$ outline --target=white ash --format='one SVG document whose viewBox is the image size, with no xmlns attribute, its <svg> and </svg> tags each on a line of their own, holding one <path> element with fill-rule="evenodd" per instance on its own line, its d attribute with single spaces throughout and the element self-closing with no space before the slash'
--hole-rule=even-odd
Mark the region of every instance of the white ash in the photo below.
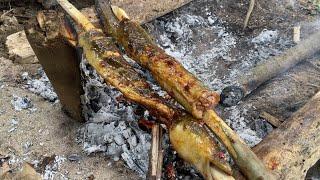
<svg viewBox="0 0 320 180">
<path fill-rule="evenodd" d="M 11 122 L 11 126 L 9 130 L 7 131 L 10 133 L 15 131 L 18 127 L 19 122 L 18 119 L 14 118 L 12 118 L 10 124 Z"/>
<path fill-rule="evenodd" d="M 278 32 L 275 30 L 270 30 L 264 29 L 259 35 L 251 40 L 252 43 L 259 44 L 263 44 L 274 41 L 278 38 Z"/>
<path fill-rule="evenodd" d="M 197 15 L 180 14 L 173 18 L 167 19 L 164 21 L 155 20 L 155 26 L 160 26 L 162 31 L 159 37 L 158 42 L 165 50 L 169 54 L 179 60 L 187 70 L 194 74 L 207 85 L 214 90 L 218 90 L 222 89 L 223 85 L 221 80 L 216 78 L 216 69 L 218 69 L 219 61 L 235 61 L 228 54 L 231 49 L 235 47 L 236 43 L 235 37 L 227 31 L 225 27 L 219 24 L 214 24 L 219 19 L 211 13 L 207 17 L 195 16 Z M 194 43 L 198 41 L 202 42 L 204 43 Z M 203 50 L 200 54 L 199 50 Z"/>
<path fill-rule="evenodd" d="M 41 67 L 38 71 L 37 76 L 39 76 L 39 78 L 31 78 L 27 72 L 25 72 L 21 75 L 23 80 L 27 81 L 26 82 L 26 88 L 30 91 L 38 95 L 51 102 L 55 102 L 58 98 L 48 78 L 42 68 Z"/>
<path fill-rule="evenodd" d="M 31 101 L 27 96 L 22 97 L 16 96 L 18 95 L 13 95 L 13 100 L 12 98 L 11 103 L 15 110 L 17 111 L 28 110 L 32 111 L 33 105 Z"/>
<path fill-rule="evenodd" d="M 65 163 L 66 158 L 63 156 L 55 156 L 55 158 L 54 162 L 47 165 L 46 164 L 45 170 L 42 176 L 42 179 L 47 180 L 52 180 L 56 179 L 67 180 L 68 178 L 63 174 L 59 171 L 61 166 L 64 161 Z"/>
<path fill-rule="evenodd" d="M 98 152 L 102 152 L 116 161 L 120 159 L 124 160 L 126 164 L 129 168 L 138 172 L 141 176 L 145 176 L 147 174 L 148 162 L 149 160 L 148 155 L 150 147 L 151 136 L 139 128 L 137 121 L 140 117 L 133 113 L 137 109 L 137 105 L 117 100 L 119 98 L 121 98 L 122 94 L 114 88 L 106 84 L 102 78 L 96 73 L 94 69 L 83 60 L 80 66 L 82 71 L 84 95 L 82 96 L 83 112 L 85 118 L 87 122 L 80 130 L 78 139 L 82 141 L 84 150 L 89 154 Z"/>
<path fill-rule="evenodd" d="M 225 119 L 225 122 L 233 129 L 234 129 L 241 138 L 244 139 L 247 144 L 252 147 L 260 142 L 262 139 L 259 137 L 258 136 L 255 131 L 251 130 L 248 126 L 246 121 L 245 116 L 247 112 L 249 110 L 245 109 L 242 109 L 242 111 L 238 108 L 236 106 L 232 106 L 232 107 L 226 108 L 223 110 L 229 113 L 230 113 L 228 117 L 228 118 Z M 250 110 L 249 111 L 253 109 L 248 109 Z"/>
<path fill-rule="evenodd" d="M 249 37 L 247 40 L 247 44 L 249 48 L 248 52 L 244 52 L 239 58 L 241 63 L 235 65 L 230 72 L 229 76 L 224 80 L 228 83 L 233 82 L 231 83 L 235 83 L 240 76 L 244 74 L 250 73 L 250 70 L 258 64 L 268 60 L 269 57 L 280 55 L 284 49 L 288 48 L 294 45 L 292 41 L 284 37 L 280 37 L 277 30 L 263 30 L 259 35 L 251 39 Z"/>
</svg>

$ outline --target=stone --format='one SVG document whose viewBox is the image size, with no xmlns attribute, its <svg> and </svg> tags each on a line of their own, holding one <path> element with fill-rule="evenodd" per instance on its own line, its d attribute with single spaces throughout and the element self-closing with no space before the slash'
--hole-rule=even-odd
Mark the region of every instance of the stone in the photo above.
<svg viewBox="0 0 320 180">
<path fill-rule="evenodd" d="M 78 162 L 82 159 L 81 158 L 78 154 L 72 154 L 68 156 L 68 160 L 72 162 Z"/>
<path fill-rule="evenodd" d="M 6 46 L 8 50 L 9 58 L 13 60 L 15 63 L 26 64 L 38 63 L 38 60 L 36 56 L 27 39 L 26 35 L 24 31 L 19 31 L 19 32 L 9 35 L 6 40 Z"/>
</svg>

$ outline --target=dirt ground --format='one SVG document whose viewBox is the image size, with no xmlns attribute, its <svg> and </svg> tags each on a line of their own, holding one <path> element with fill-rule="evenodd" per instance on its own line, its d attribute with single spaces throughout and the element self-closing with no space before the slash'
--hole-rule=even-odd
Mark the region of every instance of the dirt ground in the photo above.
<svg viewBox="0 0 320 180">
<path fill-rule="evenodd" d="M 13 25 L 0 34 L 0 165 L 5 161 L 9 163 L 13 173 L 19 171 L 23 162 L 39 165 L 35 169 L 44 176 L 56 173 L 56 178 L 62 179 L 66 178 L 75 179 L 121 179 L 140 179 L 135 173 L 127 169 L 121 161 L 115 162 L 107 158 L 102 154 L 92 154 L 88 156 L 82 150 L 82 146 L 76 142 L 77 131 L 82 124 L 73 121 L 63 113 L 59 103 L 51 103 L 23 88 L 21 80 L 21 73 L 27 71 L 30 75 L 35 74 L 40 65 L 18 65 L 7 59 L 8 55 L 3 43 L 6 36 L 23 28 L 23 24 L 42 7 L 35 3 L 26 3 L 20 0 L 12 3 L 14 9 L 10 15 L 15 15 L 19 23 Z M 317 10 L 310 2 L 302 0 L 298 1 L 287 0 L 279 1 L 260 0 L 253 12 L 248 28 L 243 31 L 242 25 L 249 1 L 229 0 L 225 1 L 201 0 L 194 0 L 191 4 L 184 7 L 180 14 L 187 13 L 203 16 L 209 11 L 214 12 L 223 22 L 228 32 L 233 33 L 239 43 L 230 50 L 230 56 L 235 59 L 241 59 L 248 50 L 253 48 L 247 44 L 248 39 L 258 35 L 264 29 L 277 29 L 281 37 L 291 37 L 291 27 L 299 22 L 303 22 L 302 27 L 302 38 L 315 30 L 310 23 L 316 18 Z M 300 64 L 293 69 L 266 83 L 237 106 L 241 109 L 248 103 L 257 108 L 246 116 L 252 128 L 258 131 L 263 127 L 258 124 L 262 121 L 256 121 L 260 111 L 268 110 L 267 112 L 279 118 L 284 120 L 301 107 L 320 89 L 320 56 L 315 56 L 308 61 Z M 33 113 L 29 110 L 16 111 L 10 103 L 15 94 L 21 97 L 27 96 L 36 109 Z M 220 68 L 215 75 L 222 80 L 225 75 L 230 73 L 229 69 L 236 69 L 242 61 L 216 61 L 216 66 Z M 205 42 L 209 40 L 196 34 L 198 30 L 194 30 L 195 38 L 190 43 L 194 43 L 198 48 L 192 52 L 194 56 L 199 56 L 208 49 Z M 156 39 L 160 39 L 163 29 L 156 29 L 157 21 L 145 25 Z M 164 22 L 177 14 L 173 12 L 159 19 Z M 9 10 L 8 3 L 0 3 L 0 9 Z M 79 3 L 78 7 L 92 5 L 89 0 L 84 3 Z M 222 109 L 223 107 L 219 107 L 226 118 L 230 115 Z M 214 34 L 208 37 L 214 39 L 220 38 Z M 284 88 L 283 83 L 294 88 Z M 294 2 L 300 2 L 298 7 Z M 211 34 L 208 29 L 205 34 Z M 320 24 L 314 24 L 318 28 Z M 178 41 L 175 45 L 179 45 Z"/>
<path fill-rule="evenodd" d="M 0 157 L 9 156 L 12 163 L 11 167 L 14 172 L 20 169 L 23 162 L 34 163 L 37 159 L 40 163 L 44 161 L 45 157 L 51 157 L 54 155 L 65 159 L 53 173 L 57 174 L 56 178 L 60 178 L 83 179 L 88 178 L 92 175 L 97 179 L 138 179 L 138 176 L 126 169 L 121 162 L 115 164 L 102 155 L 97 154 L 87 155 L 82 152 L 81 145 L 77 144 L 75 139 L 77 130 L 81 124 L 74 121 L 64 114 L 59 103 L 51 103 L 23 88 L 19 81 L 19 77 L 22 72 L 26 71 L 30 73 L 34 73 L 38 65 L 24 67 L 19 65 L 14 65 L 11 60 L 0 58 L 0 78 L 1 82 L 0 86 L 3 85 L 0 90 Z M 11 104 L 11 100 L 13 99 L 13 95 L 17 95 L 21 97 L 27 96 L 37 111 L 31 112 L 27 110 L 16 111 Z M 12 118 L 17 121 L 16 130 L 9 132 L 12 127 Z M 76 154 L 76 161 L 70 161 L 68 156 Z M 37 171 L 43 174 L 45 169 L 44 167 L 37 167 Z M 50 163 L 44 165 L 50 165 Z"/>
</svg>

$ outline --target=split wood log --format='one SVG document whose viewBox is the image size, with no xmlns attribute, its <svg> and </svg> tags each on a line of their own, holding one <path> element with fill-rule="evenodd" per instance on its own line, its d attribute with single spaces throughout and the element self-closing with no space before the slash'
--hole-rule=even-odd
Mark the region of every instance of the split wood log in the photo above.
<svg viewBox="0 0 320 180">
<path fill-rule="evenodd" d="M 40 63 L 44 69 L 57 94 L 65 112 L 77 121 L 83 122 L 82 111 L 80 97 L 82 93 L 79 64 L 77 53 L 75 49 L 67 43 L 63 37 L 59 33 L 61 25 L 60 19 L 63 17 L 63 13 L 59 13 L 55 11 L 42 11 L 38 16 L 38 22 L 41 22 L 42 29 L 37 29 L 37 21 L 31 22 L 26 28 L 26 32 L 27 38 Z"/>
<path fill-rule="evenodd" d="M 295 46 L 287 50 L 280 55 L 271 58 L 263 63 L 259 64 L 248 73 L 240 77 L 234 84 L 223 89 L 221 96 L 221 101 L 223 105 L 227 106 L 231 106 L 236 104 L 245 96 L 249 94 L 258 87 L 265 82 L 276 76 L 281 73 L 284 72 L 293 67 L 302 61 L 311 56 L 320 50 L 320 45 L 319 41 L 320 37 L 320 30 L 300 42 Z"/>
<path fill-rule="evenodd" d="M 318 92 L 309 102 L 296 112 L 294 113 L 292 117 L 287 120 L 263 139 L 257 146 L 253 148 L 254 151 L 257 155 L 266 165 L 270 169 L 278 176 L 278 179 L 305 179 L 308 169 L 314 165 L 320 158 L 320 92 Z"/>
</svg>

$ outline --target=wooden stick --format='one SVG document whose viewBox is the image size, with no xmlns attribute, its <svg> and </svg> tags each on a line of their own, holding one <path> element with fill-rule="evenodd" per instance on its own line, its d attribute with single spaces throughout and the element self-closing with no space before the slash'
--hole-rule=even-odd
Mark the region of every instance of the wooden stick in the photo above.
<svg viewBox="0 0 320 180">
<path fill-rule="evenodd" d="M 96 29 L 95 28 L 91 22 L 77 9 L 68 1 L 64 0 L 57 0 L 57 1 L 61 6 L 72 18 L 73 19 L 78 22 L 81 22 L 81 25 L 84 30 L 88 31 L 94 29 Z"/>
<path fill-rule="evenodd" d="M 320 158 L 320 147 L 319 149 L 320 141 L 320 92 L 318 92 L 309 102 L 296 112 L 287 120 L 263 139 L 253 150 L 262 160 L 267 166 L 270 169 L 278 176 L 277 179 L 304 179 L 309 168 L 313 166 Z"/>
<path fill-rule="evenodd" d="M 293 40 L 295 43 L 299 43 L 300 41 L 300 26 L 296 26 L 294 27 L 293 28 Z"/>
<path fill-rule="evenodd" d="M 256 0 L 250 0 L 250 2 L 248 10 L 245 18 L 244 23 L 243 29 L 245 29 L 247 26 L 253 10 L 254 9 L 255 1 Z"/>
<path fill-rule="evenodd" d="M 157 123 L 153 125 L 152 130 L 152 142 L 150 158 L 150 163 L 149 168 L 150 166 L 149 173 L 149 178 L 147 179 L 154 180 L 159 180 L 161 179 L 162 167 L 162 161 L 163 163 L 162 156 L 162 130 L 161 126 Z"/>
<path fill-rule="evenodd" d="M 227 87 L 222 91 L 221 96 L 221 102 L 226 106 L 230 106 L 234 105 L 240 101 L 243 97 L 249 94 L 263 83 L 272 78 L 283 72 L 284 72 L 293 67 L 307 58 L 320 50 L 320 45 L 319 41 L 320 37 L 320 30 L 299 43 L 295 46 L 283 52 L 281 55 L 273 57 L 263 63 L 259 64 L 248 73 L 242 76 L 232 85 Z"/>
<path fill-rule="evenodd" d="M 279 127 L 283 121 L 281 121 L 277 118 L 270 114 L 264 111 L 261 113 L 260 112 L 260 117 L 264 118 L 266 120 L 275 127 Z"/>
</svg>

